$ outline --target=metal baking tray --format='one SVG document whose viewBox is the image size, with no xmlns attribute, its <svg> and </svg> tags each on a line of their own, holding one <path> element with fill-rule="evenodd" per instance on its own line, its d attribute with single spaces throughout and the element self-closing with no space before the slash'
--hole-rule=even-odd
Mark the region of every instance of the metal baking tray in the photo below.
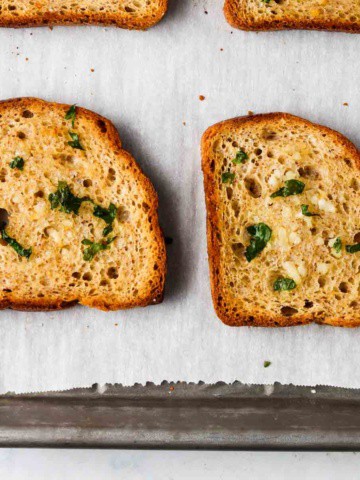
<svg viewBox="0 0 360 480">
<path fill-rule="evenodd" d="M 358 450 L 360 446 L 360 390 L 325 387 L 312 388 L 276 385 L 272 386 L 250 386 L 236 382 L 230 385 L 219 383 L 213 385 L 164 382 L 161 386 L 152 385 L 125 387 L 117 385 L 108 387 L 103 394 L 97 387 L 52 393 L 0 396 L 0 446 L 5 447 L 110 448 L 213 449 L 248 449 L 345 450 Z"/>
</svg>

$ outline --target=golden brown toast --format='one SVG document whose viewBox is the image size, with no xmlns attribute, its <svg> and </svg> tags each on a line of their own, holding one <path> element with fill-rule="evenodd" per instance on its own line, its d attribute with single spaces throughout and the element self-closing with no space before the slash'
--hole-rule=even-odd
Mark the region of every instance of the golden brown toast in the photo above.
<svg viewBox="0 0 360 480">
<path fill-rule="evenodd" d="M 129 153 L 123 150 L 116 128 L 106 119 L 92 112 L 79 107 L 50 103 L 34 98 L 22 98 L 0 102 L 0 163 L 1 228 L 0 255 L 0 308 L 31 310 L 59 309 L 76 303 L 105 310 L 114 310 L 162 302 L 166 265 L 166 256 L 163 236 L 159 227 L 157 212 L 158 200 L 154 188 Z"/>
<path fill-rule="evenodd" d="M 11 27 L 23 27 L 42 26 L 94 24 L 111 25 L 123 28 L 144 30 L 159 22 L 166 12 L 167 8 L 167 0 L 43 0 L 32 1 L 26 0 L 0 0 L 0 26 Z"/>
<path fill-rule="evenodd" d="M 210 127 L 202 137 L 202 159 L 207 209 L 208 250 L 213 301 L 218 316 L 228 325 L 287 326 L 315 322 L 341 326 L 360 326 L 360 154 L 356 147 L 342 135 L 330 129 L 285 113 L 275 113 L 231 119 Z"/>
<path fill-rule="evenodd" d="M 341 31 L 353 33 L 360 33 L 360 2 L 357 0 L 225 0 L 224 10 L 227 21 L 234 27 L 245 30 L 271 30 L 294 29 L 318 30 Z"/>
</svg>

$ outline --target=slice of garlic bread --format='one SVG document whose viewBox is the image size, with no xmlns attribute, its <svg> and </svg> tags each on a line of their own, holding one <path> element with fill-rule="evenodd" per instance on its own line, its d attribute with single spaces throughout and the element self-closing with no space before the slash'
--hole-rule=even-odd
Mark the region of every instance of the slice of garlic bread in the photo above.
<svg viewBox="0 0 360 480">
<path fill-rule="evenodd" d="M 82 108 L 47 102 L 33 98 L 22 98 L 0 102 L 0 222 L 0 308 L 31 310 L 59 309 L 76 303 L 105 310 L 114 310 L 162 302 L 166 257 L 163 236 L 159 227 L 157 213 L 158 200 L 153 187 L 129 153 L 123 150 L 117 131 L 107 119 Z"/>
<path fill-rule="evenodd" d="M 360 4 L 359 0 L 250 0 L 225 0 L 224 12 L 228 22 L 236 28 L 247 30 L 270 30 L 293 29 L 307 29 L 352 32 L 353 33 L 360 33 Z"/>
<path fill-rule="evenodd" d="M 221 320 L 228 325 L 285 326 L 314 322 L 342 326 L 360 326 L 360 153 L 351 142 L 337 132 L 283 112 L 232 119 L 210 127 L 202 137 L 202 159 L 207 209 L 208 250 L 213 300 L 216 311 Z"/>
<path fill-rule="evenodd" d="M 28 0 L 0 0 L 0 26 L 11 27 L 22 27 L 78 24 L 91 24 L 112 25 L 123 28 L 132 29 L 147 29 L 161 20 L 167 9 L 167 0 L 40 0 L 32 2 Z"/>
</svg>

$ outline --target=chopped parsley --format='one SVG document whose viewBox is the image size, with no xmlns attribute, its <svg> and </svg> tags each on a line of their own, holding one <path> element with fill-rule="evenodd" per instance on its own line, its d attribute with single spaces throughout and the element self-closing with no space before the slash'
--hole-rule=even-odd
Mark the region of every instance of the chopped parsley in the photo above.
<svg viewBox="0 0 360 480">
<path fill-rule="evenodd" d="M 285 186 L 281 188 L 277 191 L 272 194 L 270 198 L 281 197 L 286 197 L 294 195 L 297 195 L 302 193 L 306 185 L 302 182 L 294 179 L 292 179 L 290 180 L 285 181 Z"/>
<path fill-rule="evenodd" d="M 113 230 L 113 225 L 111 224 L 109 225 L 108 225 L 104 228 L 102 233 L 104 237 L 105 236 L 106 236 L 110 234 Z"/>
<path fill-rule="evenodd" d="M 111 203 L 108 209 L 105 208 L 98 205 L 94 206 L 93 214 L 97 217 L 103 219 L 107 225 L 104 229 L 103 231 L 103 235 L 106 236 L 113 231 L 113 223 L 116 217 L 117 211 L 117 209 L 115 205 Z"/>
<path fill-rule="evenodd" d="M 321 216 L 318 214 L 309 212 L 308 210 L 309 206 L 305 204 L 302 204 L 301 206 L 301 210 L 303 215 L 308 217 L 319 216 Z"/>
<path fill-rule="evenodd" d="M 264 361 L 264 365 L 263 363 L 264 368 L 268 368 L 271 364 L 271 362 L 269 361 Z"/>
<path fill-rule="evenodd" d="M 346 252 L 353 254 L 354 253 L 360 252 L 360 243 L 356 243 L 358 244 L 348 245 L 346 245 Z"/>
<path fill-rule="evenodd" d="M 108 209 L 95 204 L 92 199 L 86 196 L 84 197 L 78 197 L 72 193 L 71 189 L 65 181 L 59 181 L 57 191 L 50 194 L 48 198 L 50 202 L 52 211 L 60 207 L 60 211 L 67 213 L 73 213 L 78 215 L 81 204 L 86 201 L 90 202 L 94 204 L 93 215 L 104 220 L 107 225 L 103 231 L 103 236 L 106 236 L 113 231 L 113 223 L 117 214 L 117 207 L 111 203 Z"/>
<path fill-rule="evenodd" d="M 20 256 L 29 259 L 32 253 L 32 248 L 25 249 L 23 246 L 18 243 L 15 239 L 11 237 L 6 233 L 5 228 L 1 228 L 1 236 L 4 241 L 15 250 L 16 253 Z"/>
<path fill-rule="evenodd" d="M 248 156 L 241 148 L 236 154 L 235 158 L 231 161 L 235 164 L 244 164 L 247 159 L 248 159 Z"/>
<path fill-rule="evenodd" d="M 259 255 L 266 246 L 270 239 L 272 234 L 272 230 L 266 224 L 262 223 L 258 223 L 247 228 L 247 232 L 248 232 L 251 238 L 250 243 L 247 247 L 245 252 L 245 256 L 248 262 L 250 262 Z"/>
<path fill-rule="evenodd" d="M 72 124 L 72 128 L 74 128 L 74 125 L 76 117 L 76 104 L 72 105 L 66 113 L 65 118 L 67 120 L 71 120 Z"/>
<path fill-rule="evenodd" d="M 291 290 L 296 288 L 296 284 L 294 280 L 290 278 L 279 277 L 274 283 L 273 286 L 274 291 L 286 291 Z"/>
<path fill-rule="evenodd" d="M 68 145 L 75 149 L 77 149 L 84 150 L 84 149 L 80 142 L 78 134 L 77 134 L 74 132 L 69 131 L 69 134 L 72 139 L 72 141 L 68 141 Z"/>
<path fill-rule="evenodd" d="M 232 184 L 234 180 L 235 176 L 235 174 L 230 172 L 226 172 L 221 175 L 222 183 L 228 183 Z"/>
<path fill-rule="evenodd" d="M 9 166 L 13 169 L 18 169 L 22 171 L 24 166 L 24 159 L 21 157 L 17 156 L 10 162 Z"/>
<path fill-rule="evenodd" d="M 64 181 L 58 181 L 58 188 L 56 192 L 50 194 L 48 198 L 50 202 L 52 211 L 60 206 L 60 211 L 67 213 L 73 213 L 78 216 L 79 209 L 82 203 L 90 199 L 87 197 L 78 197 L 74 195 L 71 191 L 69 185 Z"/>
<path fill-rule="evenodd" d="M 91 241 L 87 239 L 82 240 L 82 244 L 88 247 L 83 251 L 83 259 L 86 261 L 92 261 L 96 254 L 102 251 L 106 250 L 110 248 L 109 245 L 114 241 L 116 237 L 114 237 L 97 243 Z"/>
<path fill-rule="evenodd" d="M 336 253 L 340 253 L 340 252 L 342 248 L 342 241 L 340 237 L 337 237 L 333 245 L 334 246 L 332 246 Z"/>
</svg>

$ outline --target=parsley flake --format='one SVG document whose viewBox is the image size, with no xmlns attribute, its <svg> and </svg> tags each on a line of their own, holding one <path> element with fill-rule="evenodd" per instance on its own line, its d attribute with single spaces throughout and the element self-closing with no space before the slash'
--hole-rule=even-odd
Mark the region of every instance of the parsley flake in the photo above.
<svg viewBox="0 0 360 480">
<path fill-rule="evenodd" d="M 76 106 L 75 104 L 71 106 L 70 107 L 66 113 L 65 118 L 67 120 L 71 120 L 72 128 L 74 128 L 74 125 L 76 117 Z"/>
<path fill-rule="evenodd" d="M 11 161 L 9 165 L 11 169 L 18 169 L 22 171 L 24 166 L 24 159 L 21 157 L 17 156 Z"/>
<path fill-rule="evenodd" d="M 234 180 L 235 176 L 235 174 L 230 172 L 224 172 L 221 177 L 222 183 L 228 183 L 232 184 Z"/>
<path fill-rule="evenodd" d="M 231 161 L 235 164 L 244 164 L 247 159 L 248 159 L 248 156 L 241 148 L 236 154 L 235 158 Z"/>
<path fill-rule="evenodd" d="M 353 254 L 354 253 L 360 252 L 360 243 L 356 243 L 358 244 L 348 245 L 346 245 L 346 252 Z"/>
<path fill-rule="evenodd" d="M 296 288 L 296 284 L 294 280 L 290 278 L 279 277 L 274 283 L 273 286 L 274 291 L 288 291 Z"/>
<path fill-rule="evenodd" d="M 320 216 L 319 214 L 308 212 L 309 206 L 305 204 L 302 204 L 301 206 L 301 210 L 303 215 L 308 217 L 319 216 Z"/>
<path fill-rule="evenodd" d="M 342 248 L 342 241 L 340 237 L 337 237 L 333 245 L 334 246 L 332 246 L 336 253 L 340 253 L 340 252 Z"/>
<path fill-rule="evenodd" d="M 83 255 L 83 259 L 86 261 L 92 261 L 96 254 L 102 251 L 106 250 L 110 248 L 109 245 L 117 238 L 115 237 L 99 242 L 93 242 L 88 239 L 83 239 L 81 243 L 88 247 L 84 250 Z"/>
<path fill-rule="evenodd" d="M 104 220 L 107 225 L 104 229 L 103 231 L 103 235 L 106 236 L 113 231 L 113 223 L 116 217 L 117 213 L 117 209 L 115 205 L 111 203 L 108 209 L 105 208 L 98 205 L 94 205 L 93 215 Z"/>
<path fill-rule="evenodd" d="M 12 247 L 19 256 L 29 259 L 32 253 L 32 248 L 25 249 L 22 245 L 13 238 L 8 235 L 5 230 L 5 228 L 4 227 L 1 231 L 1 236 L 4 241 L 11 247 Z"/>
<path fill-rule="evenodd" d="M 74 132 L 69 131 L 69 134 L 72 139 L 72 141 L 68 141 L 68 145 L 75 149 L 84 150 L 84 149 L 80 142 L 78 134 L 77 134 Z"/>
<path fill-rule="evenodd" d="M 270 198 L 281 197 L 286 197 L 294 195 L 297 195 L 302 193 L 306 185 L 302 182 L 294 179 L 292 179 L 290 180 L 285 181 L 285 186 L 281 188 L 277 191 L 272 194 Z"/>
<path fill-rule="evenodd" d="M 87 197 L 78 197 L 73 194 L 68 184 L 64 181 L 58 181 L 58 188 L 56 192 L 50 194 L 48 198 L 50 202 L 52 211 L 60 206 L 60 211 L 67 213 L 73 213 L 76 215 L 78 215 L 81 203 L 90 199 Z"/>
<path fill-rule="evenodd" d="M 259 223 L 248 227 L 247 230 L 251 238 L 250 243 L 247 247 L 245 252 L 245 256 L 248 262 L 250 262 L 260 254 L 263 249 L 264 249 L 271 238 L 272 230 L 267 225 L 263 223 Z"/>
</svg>

